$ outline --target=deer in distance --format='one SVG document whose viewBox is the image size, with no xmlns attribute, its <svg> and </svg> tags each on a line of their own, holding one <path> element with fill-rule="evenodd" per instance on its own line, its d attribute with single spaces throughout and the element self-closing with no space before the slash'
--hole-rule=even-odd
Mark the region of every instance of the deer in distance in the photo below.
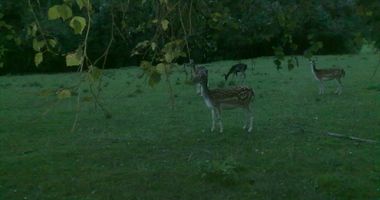
<svg viewBox="0 0 380 200">
<path fill-rule="evenodd" d="M 242 63 L 237 63 L 239 64 L 236 64 L 232 66 L 227 74 L 224 74 L 225 80 L 226 81 L 227 81 L 229 76 L 234 73 L 235 77 L 240 73 L 244 76 L 244 78 L 246 77 L 245 72 L 247 68 L 247 65 Z"/>
<path fill-rule="evenodd" d="M 211 132 L 214 132 L 216 123 L 218 123 L 220 133 L 224 132 L 223 131 L 223 126 L 221 117 L 221 113 L 222 109 L 226 109 L 241 108 L 245 111 L 246 117 L 244 127 L 242 128 L 250 132 L 252 131 L 253 120 L 253 116 L 251 103 L 255 96 L 254 90 L 252 88 L 245 86 L 238 86 L 230 88 L 216 89 L 209 89 L 208 84 L 208 70 L 204 67 L 196 67 L 195 73 L 193 81 L 200 87 L 200 93 L 206 105 L 211 111 L 212 123 L 211 128 Z"/>
<path fill-rule="evenodd" d="M 335 68 L 325 69 L 317 69 L 316 66 L 316 60 L 310 59 L 310 63 L 311 69 L 315 79 L 318 81 L 319 81 L 319 93 L 320 95 L 324 93 L 324 81 L 335 80 L 337 81 L 338 86 L 335 92 L 335 94 L 341 95 L 340 94 L 342 93 L 342 89 L 343 87 L 341 81 L 341 77 L 342 79 L 345 75 L 345 73 L 344 69 Z"/>
</svg>

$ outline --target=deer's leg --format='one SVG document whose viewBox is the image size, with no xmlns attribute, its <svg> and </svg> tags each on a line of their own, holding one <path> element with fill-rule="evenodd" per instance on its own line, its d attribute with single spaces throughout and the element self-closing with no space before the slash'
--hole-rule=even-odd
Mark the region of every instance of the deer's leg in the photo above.
<svg viewBox="0 0 380 200">
<path fill-rule="evenodd" d="M 243 70 L 242 75 L 243 80 L 247 79 L 246 78 L 246 75 L 244 71 Z"/>
<path fill-rule="evenodd" d="M 340 86 L 338 80 L 336 78 L 337 86 L 337 87 L 334 93 L 336 94 L 340 94 L 339 93 Z"/>
<path fill-rule="evenodd" d="M 249 107 L 243 107 L 242 109 L 244 110 L 245 114 L 244 124 L 243 128 L 244 130 L 248 128 L 249 128 L 249 120 L 250 116 Z"/>
<path fill-rule="evenodd" d="M 211 131 L 212 133 L 215 129 L 215 109 L 213 108 L 211 109 L 212 121 Z"/>
<path fill-rule="evenodd" d="M 188 78 L 188 73 L 185 65 L 183 65 L 183 71 L 184 71 L 186 76 L 186 80 L 190 80 Z"/>
<path fill-rule="evenodd" d="M 252 130 L 253 123 L 253 119 L 254 119 L 251 107 L 251 105 L 249 105 L 247 111 L 248 118 L 246 119 L 249 121 L 249 125 L 248 132 L 251 132 Z"/>
<path fill-rule="evenodd" d="M 202 88 L 200 84 L 198 82 L 196 85 L 196 91 L 198 95 L 201 95 L 202 93 Z"/>
<path fill-rule="evenodd" d="M 342 93 L 342 89 L 343 87 L 340 79 L 336 79 L 336 80 L 338 84 L 338 86 L 335 92 L 336 94 L 340 95 Z"/>
<path fill-rule="evenodd" d="M 243 129 L 245 130 L 247 128 L 249 121 L 248 122 L 249 114 L 247 111 L 245 114 L 244 124 Z"/>
<path fill-rule="evenodd" d="M 243 129 L 246 130 L 246 128 L 248 132 L 251 132 L 252 130 L 253 120 L 253 116 L 252 112 L 251 107 L 249 104 L 248 106 L 243 108 L 245 111 L 245 117 Z"/>
<path fill-rule="evenodd" d="M 236 81 L 236 79 L 240 78 L 238 76 L 238 72 L 234 72 L 234 80 L 232 81 Z"/>
<path fill-rule="evenodd" d="M 324 85 L 322 80 L 320 80 L 319 83 L 319 93 L 320 95 L 324 93 Z"/>
<path fill-rule="evenodd" d="M 216 116 L 218 121 L 220 133 L 224 132 L 223 131 L 223 126 L 221 116 L 221 110 L 219 106 L 215 111 L 216 111 Z"/>
<path fill-rule="evenodd" d="M 246 76 L 244 72 L 241 72 L 240 75 L 240 82 L 243 83 L 244 83 Z"/>
</svg>

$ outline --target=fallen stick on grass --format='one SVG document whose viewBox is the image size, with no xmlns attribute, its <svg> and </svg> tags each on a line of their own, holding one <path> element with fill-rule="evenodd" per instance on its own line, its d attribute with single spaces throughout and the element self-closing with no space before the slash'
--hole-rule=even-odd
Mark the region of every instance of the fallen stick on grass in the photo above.
<svg viewBox="0 0 380 200">
<path fill-rule="evenodd" d="M 330 136 L 341 138 L 344 138 L 358 141 L 362 142 L 373 143 L 377 143 L 377 141 L 375 140 L 369 139 L 365 139 L 352 136 L 349 136 L 341 134 L 329 132 L 325 133 Z"/>
</svg>

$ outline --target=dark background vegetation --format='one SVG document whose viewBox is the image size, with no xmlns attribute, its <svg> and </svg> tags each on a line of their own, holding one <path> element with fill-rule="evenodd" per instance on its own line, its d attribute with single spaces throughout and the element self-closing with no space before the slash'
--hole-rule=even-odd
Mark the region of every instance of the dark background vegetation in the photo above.
<svg viewBox="0 0 380 200">
<path fill-rule="evenodd" d="M 190 55 L 197 63 L 226 59 L 241 59 L 278 54 L 279 46 L 282 54 L 302 54 L 316 42 L 322 42 L 324 46 L 313 53 L 324 54 L 340 54 L 357 52 L 364 38 L 374 41 L 379 40 L 379 31 L 379 15 L 375 12 L 379 7 L 378 2 L 369 0 L 362 1 L 348 0 L 284 0 L 280 1 L 252 0 L 239 1 L 229 0 L 218 1 L 212 0 L 204 0 L 184 1 L 178 0 L 169 2 L 174 5 L 178 2 L 185 12 L 185 24 L 189 24 L 187 37 L 182 34 L 181 25 L 176 11 L 169 11 L 164 15 L 170 22 L 170 30 L 160 39 L 162 43 L 171 38 L 185 38 L 189 41 Z M 59 0 L 45 0 L 33 1 L 32 6 L 43 29 L 49 36 L 57 39 L 59 43 L 57 52 L 44 57 L 44 62 L 38 67 L 34 67 L 34 51 L 32 47 L 32 38 L 27 33 L 27 28 L 35 19 L 30 11 L 31 7 L 26 1 L 10 1 L 0 0 L 0 11 L 3 15 L 3 20 L 12 27 L 14 31 L 13 35 L 21 40 L 19 44 L 7 39 L 10 31 L 0 26 L 1 31 L 0 40 L 5 50 L 1 59 L 4 65 L 0 70 L 0 74 L 15 74 L 41 72 L 54 72 L 73 71 L 77 69 L 66 67 L 63 55 L 74 49 L 82 37 L 71 33 L 68 26 L 62 21 L 48 21 L 47 16 L 48 8 L 63 1 Z M 114 39 L 105 68 L 115 68 L 139 64 L 141 57 L 137 56 L 131 58 L 131 51 L 139 42 L 152 39 L 156 30 L 151 22 L 155 17 L 160 16 L 159 1 L 149 1 L 93 0 L 93 6 L 92 27 L 88 42 L 89 48 L 88 53 L 90 58 L 96 58 L 102 54 L 110 39 L 112 26 L 114 33 Z M 80 15 L 80 9 L 72 11 Z M 179 63 L 188 61 L 183 58 Z"/>
</svg>

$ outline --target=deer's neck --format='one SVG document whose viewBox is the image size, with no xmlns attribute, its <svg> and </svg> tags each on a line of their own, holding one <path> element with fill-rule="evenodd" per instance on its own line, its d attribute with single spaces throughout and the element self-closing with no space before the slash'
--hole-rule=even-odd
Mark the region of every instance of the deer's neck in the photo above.
<svg viewBox="0 0 380 200">
<path fill-rule="evenodd" d="M 207 82 L 203 82 L 202 84 L 201 82 L 201 95 L 203 98 L 207 107 L 212 108 L 213 106 L 213 104 L 209 94 L 210 94 L 210 91 L 208 87 Z"/>
<path fill-rule="evenodd" d="M 318 68 L 317 70 L 316 67 L 314 63 L 311 63 L 311 70 L 316 80 L 320 80 L 319 79 L 317 75 Z"/>
</svg>

